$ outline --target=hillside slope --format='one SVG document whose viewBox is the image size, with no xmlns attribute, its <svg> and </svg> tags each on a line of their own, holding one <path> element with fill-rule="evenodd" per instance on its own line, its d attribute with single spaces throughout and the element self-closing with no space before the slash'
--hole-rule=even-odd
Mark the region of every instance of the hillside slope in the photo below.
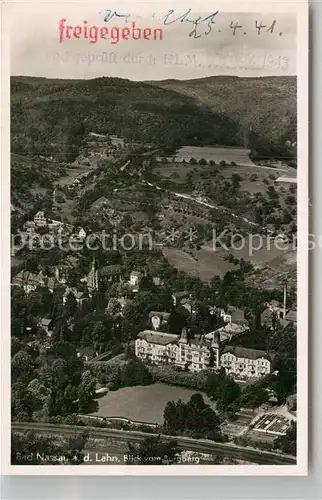
<svg viewBox="0 0 322 500">
<path fill-rule="evenodd" d="M 270 140 L 278 140 L 282 135 L 292 142 L 296 140 L 296 117 L 297 83 L 296 76 L 251 78 L 242 78 L 230 76 L 215 76 L 206 78 L 181 81 L 182 80 L 164 80 L 150 83 L 161 88 L 174 91 L 181 95 L 192 97 L 197 102 L 208 107 L 216 113 L 222 113 L 234 120 L 242 127 L 247 130 L 251 129 L 258 134 Z"/>
<path fill-rule="evenodd" d="M 200 145 L 214 144 L 239 145 L 241 138 L 239 127 L 235 120 L 222 114 L 201 106 L 196 103 L 193 97 L 182 95 L 173 90 L 159 88 L 153 85 L 116 78 L 99 78 L 92 80 L 48 80 L 41 78 L 13 77 L 11 81 L 11 111 L 12 151 L 19 154 L 31 156 L 38 154 L 46 156 L 61 156 L 61 160 L 72 160 L 76 153 L 81 137 L 90 131 L 106 134 L 115 134 L 136 142 L 163 145 L 176 148 L 185 143 Z"/>
</svg>

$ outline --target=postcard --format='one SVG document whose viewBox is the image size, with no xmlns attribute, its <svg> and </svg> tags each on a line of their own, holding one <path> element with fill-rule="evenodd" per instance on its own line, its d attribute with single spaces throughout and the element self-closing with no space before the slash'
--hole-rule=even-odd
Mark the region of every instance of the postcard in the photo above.
<svg viewBox="0 0 322 500">
<path fill-rule="evenodd" d="M 307 475 L 308 250 L 316 244 L 308 229 L 308 1 L 274 2 L 145 1 L 112 3 L 31 1 L 2 3 L 2 214 L 2 413 L 3 471 L 15 475 Z"/>
</svg>

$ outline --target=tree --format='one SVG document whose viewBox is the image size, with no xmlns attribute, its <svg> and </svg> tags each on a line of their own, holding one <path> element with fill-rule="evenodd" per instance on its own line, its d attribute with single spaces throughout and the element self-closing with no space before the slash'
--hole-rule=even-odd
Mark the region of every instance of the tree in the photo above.
<svg viewBox="0 0 322 500">
<path fill-rule="evenodd" d="M 11 435 L 11 465 L 39 465 L 48 464 L 52 465 L 60 463 L 59 461 L 50 457 L 58 456 L 62 456 L 62 449 L 61 445 L 57 444 L 54 437 L 43 436 L 35 433 L 35 431 L 31 430 L 24 433 L 13 432 Z"/>
<path fill-rule="evenodd" d="M 256 408 L 263 404 L 263 403 L 267 402 L 270 397 L 269 392 L 265 390 L 265 388 L 260 384 L 254 384 L 250 386 L 246 386 L 239 399 L 241 407 L 252 408 Z"/>
<path fill-rule="evenodd" d="M 198 163 L 196 159 L 194 158 L 190 158 L 189 163 L 195 165 Z"/>
<path fill-rule="evenodd" d="M 217 402 L 217 406 L 218 410 L 225 411 L 229 411 L 230 406 L 237 400 L 240 395 L 240 388 L 238 384 L 230 377 L 226 376 L 224 372 L 222 372 L 217 374 L 213 373 L 209 374 L 207 379 L 206 388 L 206 392 L 208 396 Z"/>
<path fill-rule="evenodd" d="M 93 344 L 95 351 L 100 353 L 104 351 L 106 334 L 105 328 L 102 322 L 98 321 L 95 325 L 92 331 L 91 336 Z"/>
<path fill-rule="evenodd" d="M 109 302 L 108 305 L 107 310 L 108 312 L 113 318 L 114 319 L 119 316 L 120 316 L 122 309 L 122 308 L 119 302 L 116 298 L 112 297 Z"/>
<path fill-rule="evenodd" d="M 240 186 L 240 182 L 242 181 L 242 177 L 239 174 L 235 173 L 231 176 L 232 189 L 238 189 Z"/>
<path fill-rule="evenodd" d="M 176 440 L 166 441 L 162 441 L 161 437 L 151 437 L 153 436 L 146 438 L 137 445 L 130 443 L 128 445 L 128 453 L 129 457 L 134 457 L 138 456 L 141 464 L 150 465 L 166 465 L 174 462 L 176 455 L 183 453 Z M 127 463 L 130 464 L 134 462 L 128 459 Z"/>
<path fill-rule="evenodd" d="M 51 396 L 51 390 L 44 385 L 37 379 L 33 379 L 27 386 L 27 390 L 33 402 L 33 419 L 38 421 L 44 418 L 49 416 L 49 400 Z"/>
<path fill-rule="evenodd" d="M 181 334 L 182 329 L 187 325 L 188 320 L 189 316 L 189 312 L 185 308 L 181 307 L 174 310 L 171 313 L 168 320 L 168 324 L 169 332 L 172 333 L 177 334 Z"/>
<path fill-rule="evenodd" d="M 29 421 L 35 408 L 33 404 L 33 401 L 28 392 L 25 384 L 21 381 L 12 384 L 11 391 L 11 418 L 18 421 Z"/>
<path fill-rule="evenodd" d="M 87 431 L 84 431 L 81 435 L 77 435 L 74 437 L 69 437 L 63 446 L 63 452 L 68 464 L 78 465 L 84 462 L 84 455 L 83 450 L 88 439 L 89 435 Z"/>
<path fill-rule="evenodd" d="M 83 371 L 81 383 L 78 390 L 78 395 L 79 399 L 78 403 L 79 407 L 79 413 L 85 413 L 89 411 L 91 407 L 93 400 L 95 396 L 96 388 L 96 380 L 89 370 Z"/>
<path fill-rule="evenodd" d="M 217 441 L 223 439 L 219 426 L 220 422 L 218 416 L 209 405 L 205 403 L 201 394 L 197 393 L 192 395 L 189 402 L 185 403 L 180 400 L 176 402 L 171 401 L 167 403 L 164 412 L 164 423 L 163 430 L 165 434 L 176 435 L 184 435 L 196 438 L 206 438 Z"/>
<path fill-rule="evenodd" d="M 202 167 L 203 166 L 207 165 L 207 160 L 205 158 L 201 158 L 199 161 L 199 163 Z"/>
<path fill-rule="evenodd" d="M 140 293 L 142 291 L 147 291 L 152 293 L 156 291 L 156 287 L 154 283 L 151 275 L 146 275 L 148 276 L 143 276 L 141 280 L 140 281 L 140 286 L 139 284 L 140 289 Z"/>
<path fill-rule="evenodd" d="M 75 296 L 72 292 L 69 292 L 69 293 L 66 298 L 64 314 L 67 316 L 65 317 L 73 317 L 77 307 L 77 302 Z"/>
<path fill-rule="evenodd" d="M 12 358 L 11 365 L 12 380 L 15 381 L 19 379 L 23 379 L 25 381 L 29 381 L 32 376 L 34 369 L 34 364 L 31 355 L 25 351 L 21 350 L 15 354 Z"/>
<path fill-rule="evenodd" d="M 152 384 L 154 381 L 152 376 L 149 371 L 147 366 L 139 360 L 135 359 L 130 359 L 127 363 L 121 367 L 119 367 L 113 375 L 111 382 L 112 390 L 117 390 L 122 387 L 127 387 L 139 385 L 144 386 Z"/>
</svg>

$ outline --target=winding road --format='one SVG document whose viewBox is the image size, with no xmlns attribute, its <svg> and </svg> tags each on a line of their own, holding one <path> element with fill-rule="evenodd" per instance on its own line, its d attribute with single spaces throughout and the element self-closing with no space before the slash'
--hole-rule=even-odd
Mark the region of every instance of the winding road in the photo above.
<svg viewBox="0 0 322 500">
<path fill-rule="evenodd" d="M 159 186 L 152 183 L 144 179 L 140 179 L 142 183 L 154 188 L 159 191 L 163 191 L 176 197 L 189 200 L 201 205 L 217 210 L 230 215 L 232 217 L 237 219 L 242 220 L 248 224 L 256 227 L 259 225 L 244 217 L 238 215 L 232 212 L 228 209 L 224 207 L 202 200 L 197 197 L 187 194 L 175 192 Z M 125 169 L 128 165 L 128 161 L 120 170 L 124 173 Z M 126 171 L 130 176 L 134 177 L 135 176 L 131 171 Z"/>
</svg>

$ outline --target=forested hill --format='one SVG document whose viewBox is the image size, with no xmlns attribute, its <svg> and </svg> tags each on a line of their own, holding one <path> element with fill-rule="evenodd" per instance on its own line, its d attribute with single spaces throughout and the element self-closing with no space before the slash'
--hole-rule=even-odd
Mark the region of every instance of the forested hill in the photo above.
<svg viewBox="0 0 322 500">
<path fill-rule="evenodd" d="M 182 80 L 164 80 L 150 83 L 164 89 L 173 90 L 182 95 L 191 97 L 201 104 L 207 106 L 212 110 L 218 113 L 222 113 L 234 120 L 247 130 L 251 129 L 258 134 L 270 140 L 278 141 L 283 136 L 292 142 L 296 141 L 297 103 L 297 81 L 296 76 L 287 76 L 251 78 L 243 78 L 231 76 L 214 76 L 200 79 Z"/>
<path fill-rule="evenodd" d="M 192 96 L 180 95 L 175 90 L 159 88 L 151 84 L 107 77 L 90 80 L 56 80 L 28 77 L 11 77 L 11 105 L 12 152 L 33 157 L 38 154 L 47 156 L 60 154 L 62 160 L 69 160 L 76 151 L 79 135 L 91 131 L 118 135 L 136 142 L 178 147 L 184 144 L 206 145 L 210 144 L 241 145 L 242 137 L 238 123 L 233 119 L 199 104 Z"/>
</svg>

